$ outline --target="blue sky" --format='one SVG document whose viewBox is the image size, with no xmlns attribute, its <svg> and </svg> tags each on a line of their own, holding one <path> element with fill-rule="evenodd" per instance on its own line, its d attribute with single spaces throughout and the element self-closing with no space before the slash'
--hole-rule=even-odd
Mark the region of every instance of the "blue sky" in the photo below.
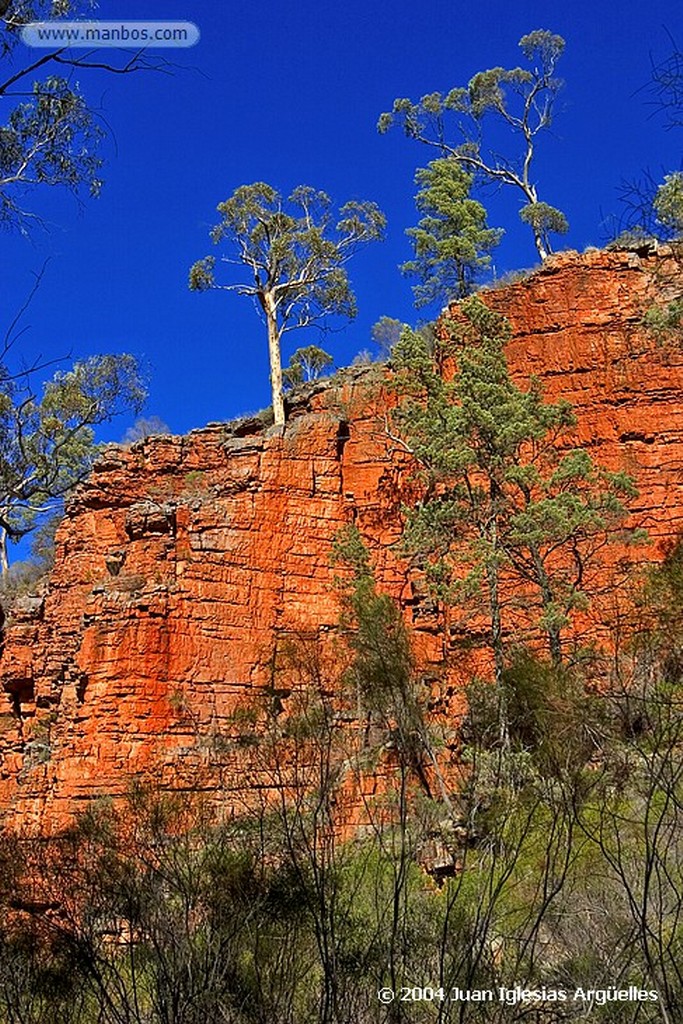
<svg viewBox="0 0 683 1024">
<path fill-rule="evenodd" d="M 388 216 L 387 240 L 360 253 L 349 266 L 360 314 L 350 326 L 321 340 L 341 366 L 370 345 L 370 327 L 383 314 L 414 322 L 411 284 L 396 268 L 412 254 L 404 230 L 416 222 L 413 176 L 431 154 L 396 131 L 380 137 L 376 121 L 398 95 L 412 97 L 465 84 L 478 69 L 519 63 L 518 39 L 531 30 L 545 27 L 564 36 L 568 46 L 557 70 L 567 83 L 559 98 L 553 131 L 540 140 L 535 174 L 541 197 L 564 210 L 572 226 L 565 245 L 577 249 L 605 243 L 610 215 L 619 214 L 618 184 L 648 168 L 656 178 L 681 166 L 680 132 L 662 130 L 662 119 L 646 102 L 651 60 L 663 60 L 672 49 L 666 30 L 683 46 L 683 20 L 672 0 L 576 0 L 563 4 L 490 0 L 486 4 L 383 2 L 238 2 L 102 0 L 96 15 L 102 19 L 183 18 L 198 24 L 202 41 L 192 50 L 165 51 L 179 66 L 173 75 L 81 76 L 81 88 L 107 124 L 103 195 L 80 206 L 70 196 L 46 190 L 33 194 L 33 206 L 49 227 L 27 239 L 13 233 L 0 236 L 0 325 L 9 322 L 46 256 L 51 262 L 26 322 L 32 326 L 22 341 L 26 358 L 128 350 L 147 362 L 152 377 L 147 412 L 162 417 L 176 434 L 270 404 L 265 331 L 248 300 L 227 294 L 192 294 L 186 286 L 189 265 L 213 250 L 207 234 L 217 218 L 215 206 L 241 184 L 263 179 L 286 193 L 302 182 L 324 190 L 339 204 L 351 198 L 375 200 Z M 530 232 L 519 223 L 517 197 L 504 191 L 486 198 L 490 225 L 505 227 L 506 237 L 495 257 L 497 275 L 536 263 Z M 119 440 L 130 421 L 108 425 L 102 437 Z M 319 339 L 290 335 L 286 352 Z"/>
</svg>

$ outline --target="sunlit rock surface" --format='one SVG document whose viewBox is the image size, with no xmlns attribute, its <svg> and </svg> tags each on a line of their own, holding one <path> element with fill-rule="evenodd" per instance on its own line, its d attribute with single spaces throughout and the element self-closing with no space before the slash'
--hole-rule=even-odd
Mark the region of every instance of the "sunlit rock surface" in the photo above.
<svg viewBox="0 0 683 1024">
<path fill-rule="evenodd" d="M 0 658 L 0 812 L 9 827 L 56 829 L 94 797 L 123 792 L 132 776 L 146 774 L 166 786 L 228 791 L 245 783 L 239 756 L 217 758 L 216 751 L 233 727 L 235 709 L 250 700 L 257 689 L 274 685 L 281 647 L 291 637 L 317 638 L 329 662 L 334 660 L 340 604 L 330 546 L 338 527 L 354 521 L 370 546 L 380 586 L 402 603 L 423 665 L 433 665 L 436 680 L 452 639 L 399 552 L 400 502 L 407 489 L 406 454 L 387 433 L 385 414 L 392 400 L 385 390 L 386 371 L 376 368 L 351 370 L 341 385 L 318 384 L 294 411 L 284 433 L 249 421 L 237 426 L 212 425 L 183 437 L 152 437 L 128 449 L 110 448 L 72 501 L 58 534 L 56 564 L 44 598 L 23 601 L 5 627 Z M 642 316 L 655 295 L 670 287 L 677 270 L 665 251 L 644 255 L 626 251 L 560 254 L 527 279 L 481 294 L 511 320 L 514 332 L 507 356 L 520 383 L 537 374 L 549 399 L 568 398 L 579 420 L 572 442 L 586 447 L 600 464 L 632 473 L 641 493 L 632 504 L 631 524 L 644 526 L 652 538 L 642 557 L 657 558 L 683 526 L 683 354 L 678 346 L 659 343 L 642 328 Z"/>
</svg>

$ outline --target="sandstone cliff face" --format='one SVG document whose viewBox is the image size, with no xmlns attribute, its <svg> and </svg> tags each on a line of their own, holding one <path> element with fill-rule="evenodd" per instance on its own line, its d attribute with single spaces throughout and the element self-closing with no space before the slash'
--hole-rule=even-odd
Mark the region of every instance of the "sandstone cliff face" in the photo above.
<svg viewBox="0 0 683 1024">
<path fill-rule="evenodd" d="M 235 709 L 259 687 L 271 685 L 279 647 L 289 635 L 314 635 L 331 644 L 340 610 L 330 557 L 332 539 L 341 525 L 355 521 L 372 549 L 381 586 L 402 602 L 424 660 L 438 666 L 446 651 L 446 637 L 392 545 L 400 533 L 396 488 L 405 460 L 384 430 L 382 370 L 352 372 L 340 388 L 321 386 L 281 432 L 211 425 L 184 437 L 154 437 L 127 449 L 110 449 L 72 501 L 58 535 L 56 564 L 45 597 L 24 602 L 4 631 L 0 659 L 0 808 L 9 827 L 56 828 L 93 797 L 121 792 L 134 774 L 148 772 L 168 785 L 212 787 L 211 752 Z M 644 310 L 673 271 L 665 254 L 598 253 L 557 255 L 530 279 L 487 293 L 487 301 L 510 318 L 514 331 L 508 359 L 520 381 L 539 375 L 548 398 L 567 397 L 579 418 L 574 439 L 606 467 L 625 469 L 636 478 L 641 494 L 632 504 L 632 521 L 649 529 L 651 557 L 683 527 L 683 359 L 680 349 L 658 345 L 640 326 Z"/>
</svg>

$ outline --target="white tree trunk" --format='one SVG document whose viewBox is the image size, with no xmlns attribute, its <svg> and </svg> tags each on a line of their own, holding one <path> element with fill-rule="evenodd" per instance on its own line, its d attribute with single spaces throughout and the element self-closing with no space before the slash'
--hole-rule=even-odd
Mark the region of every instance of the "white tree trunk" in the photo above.
<svg viewBox="0 0 683 1024">
<path fill-rule="evenodd" d="M 546 246 L 542 235 L 539 231 L 534 231 L 534 239 L 537 250 L 542 261 L 546 260 L 550 254 L 549 250 Z"/>
<path fill-rule="evenodd" d="M 275 425 L 285 425 L 285 415 L 283 395 L 280 338 L 277 321 L 277 310 L 272 295 L 265 294 L 263 304 L 267 321 L 271 387 L 274 421 Z"/>
<path fill-rule="evenodd" d="M 6 529 L 0 527 L 0 575 L 4 576 L 9 571 L 9 565 L 7 545 L 7 533 Z"/>
</svg>

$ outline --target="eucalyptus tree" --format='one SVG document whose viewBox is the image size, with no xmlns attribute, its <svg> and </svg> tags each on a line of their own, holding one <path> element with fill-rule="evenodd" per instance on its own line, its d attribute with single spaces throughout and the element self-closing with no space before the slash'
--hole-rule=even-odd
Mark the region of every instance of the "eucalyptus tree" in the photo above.
<svg viewBox="0 0 683 1024">
<path fill-rule="evenodd" d="M 33 194 L 47 186 L 66 188 L 79 198 L 82 194 L 97 196 L 102 188 L 100 145 L 104 133 L 97 113 L 82 90 L 82 83 L 98 73 L 124 75 L 141 70 L 168 70 L 169 62 L 140 50 L 105 59 L 91 51 L 75 51 L 57 44 L 54 49 L 28 50 L 21 43 L 21 30 L 27 23 L 82 17 L 97 8 L 93 0 L 0 0 L 0 225 L 26 232 L 31 224 L 41 220 L 33 207 Z"/>
<path fill-rule="evenodd" d="M 296 350 L 290 358 L 289 366 L 283 372 L 283 380 L 286 386 L 291 387 L 316 380 L 328 372 L 334 361 L 332 356 L 316 345 L 309 345 Z"/>
<path fill-rule="evenodd" d="M 282 389 L 281 343 L 285 332 L 320 325 L 330 316 L 355 317 L 356 306 L 345 266 L 362 244 L 381 239 L 386 221 L 375 203 L 351 201 L 342 206 L 337 216 L 333 215 L 331 200 L 326 194 L 307 186 L 298 186 L 286 200 L 269 184 L 258 182 L 238 187 L 230 198 L 218 205 L 221 220 L 210 233 L 214 244 L 226 243 L 229 251 L 220 259 L 226 266 L 239 268 L 236 281 L 222 282 L 215 277 L 216 258 L 208 256 L 196 262 L 189 271 L 190 290 L 203 291 L 214 289 L 232 291 L 255 300 L 265 320 L 267 333 L 274 421 L 281 426 L 286 421 Z"/>
<path fill-rule="evenodd" d="M 377 128 L 383 133 L 398 124 L 407 136 L 436 149 L 441 155 L 450 157 L 480 181 L 498 185 L 509 185 L 522 195 L 524 203 L 519 212 L 521 219 L 532 228 L 536 248 L 542 260 L 551 252 L 550 234 L 567 232 L 569 226 L 563 213 L 540 199 L 532 173 L 538 135 L 552 125 L 554 103 L 562 83 L 554 74 L 565 45 L 564 38 L 547 30 L 536 30 L 522 37 L 519 46 L 532 69 L 517 67 L 510 69 L 497 67 L 476 73 L 467 86 L 454 88 L 445 94 L 437 92 L 426 95 L 416 102 L 403 98 L 395 99 L 392 110 L 381 115 Z M 484 122 L 487 116 L 501 121 L 521 143 L 519 152 L 506 157 L 496 149 L 484 146 Z"/>
<path fill-rule="evenodd" d="M 74 364 L 70 370 L 57 372 L 44 386 L 42 396 L 34 386 L 35 373 L 13 380 L 0 380 L 0 572 L 6 573 L 8 569 L 7 539 L 17 540 L 32 530 L 39 515 L 53 511 L 73 488 L 89 471 L 97 451 L 94 441 L 94 428 L 126 409 L 139 409 L 145 397 L 145 387 L 136 361 L 131 355 L 94 356 Z"/>
<path fill-rule="evenodd" d="M 659 223 L 669 230 L 675 238 L 680 239 L 683 234 L 683 172 L 679 171 L 670 174 L 665 177 L 664 181 L 659 187 L 654 200 L 654 209 Z"/>
</svg>

